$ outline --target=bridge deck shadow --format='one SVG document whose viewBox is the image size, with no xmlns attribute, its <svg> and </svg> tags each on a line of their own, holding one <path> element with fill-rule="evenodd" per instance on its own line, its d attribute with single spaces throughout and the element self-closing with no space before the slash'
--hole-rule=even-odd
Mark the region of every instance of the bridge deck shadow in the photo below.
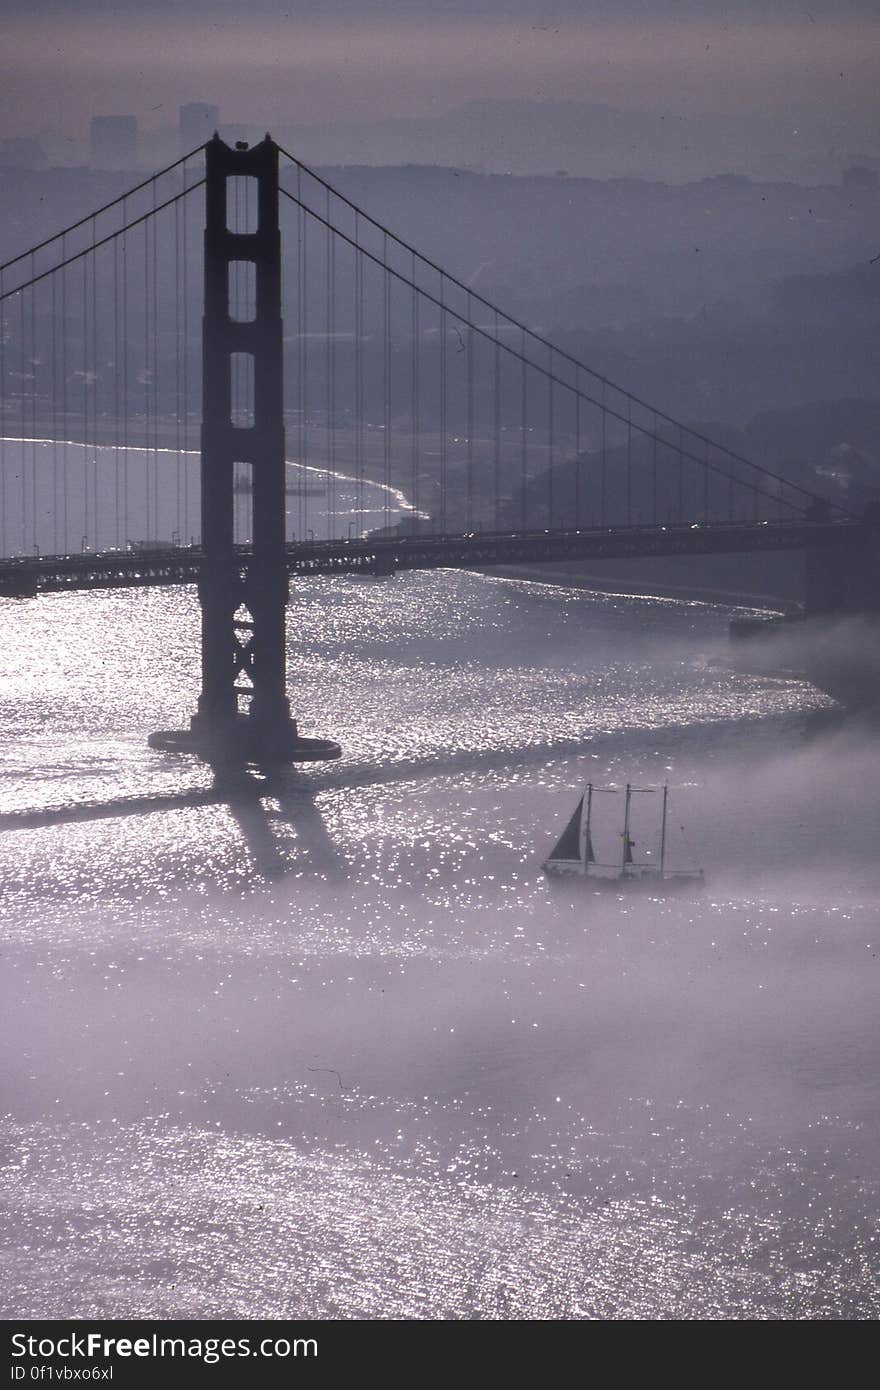
<svg viewBox="0 0 880 1390">
<path fill-rule="evenodd" d="M 565 739 L 546 744 L 511 748 L 453 750 L 420 758 L 411 758 L 384 765 L 343 763 L 313 780 L 291 768 L 263 776 L 244 770 L 216 769 L 213 785 L 178 792 L 119 797 L 101 801 L 0 812 L 0 832 L 51 827 L 109 819 L 165 813 L 181 809 L 227 805 L 247 837 L 264 835 L 273 822 L 285 821 L 307 829 L 312 849 L 323 841 L 326 852 L 334 848 L 314 799 L 320 793 L 392 784 L 475 771 L 543 764 L 580 754 L 596 744 L 596 735 L 581 739 Z M 278 811 L 263 805 L 264 800 L 278 801 Z"/>
<path fill-rule="evenodd" d="M 632 759 L 657 750 L 657 730 L 635 730 L 630 727 L 539 744 L 503 748 L 451 750 L 383 765 L 335 763 L 312 777 L 290 767 L 260 775 L 246 769 L 215 768 L 213 785 L 167 794 L 126 797 L 76 805 L 0 812 L 0 833 L 21 829 L 43 828 L 212 806 L 225 806 L 233 817 L 260 874 L 277 879 L 294 870 L 341 880 L 347 876 L 346 860 L 330 833 L 315 800 L 321 794 L 483 773 L 548 766 L 599 751 L 611 753 L 622 739 Z M 808 711 L 803 735 L 810 740 L 838 726 L 840 711 Z M 666 739 L 686 744 L 692 735 L 699 737 L 703 726 L 669 727 Z M 754 728 L 754 715 L 725 723 L 725 733 Z M 788 716 L 771 713 L 764 722 L 772 725 Z M 638 748 L 642 734 L 645 749 Z"/>
</svg>

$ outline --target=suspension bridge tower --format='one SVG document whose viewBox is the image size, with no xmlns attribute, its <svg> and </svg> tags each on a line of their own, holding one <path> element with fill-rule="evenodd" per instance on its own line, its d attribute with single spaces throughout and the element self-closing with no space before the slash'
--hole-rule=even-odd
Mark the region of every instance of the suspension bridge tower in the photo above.
<svg viewBox="0 0 880 1390">
<path fill-rule="evenodd" d="M 291 713 L 286 690 L 286 611 L 288 582 L 285 548 L 285 434 L 283 412 L 283 348 L 281 302 L 281 243 L 279 219 L 279 148 L 268 136 L 257 146 L 229 148 L 216 134 L 206 146 L 206 217 L 204 247 L 203 390 L 201 456 L 202 569 L 199 585 L 202 625 L 202 689 L 189 731 L 151 735 L 152 746 L 196 752 L 211 761 L 272 764 L 339 757 L 339 745 L 329 740 L 301 737 Z M 242 470 L 250 477 L 252 502 L 252 551 L 246 554 L 235 547 L 234 488 Z M 252 317 L 233 317 L 230 308 L 231 271 L 236 262 L 254 266 Z M 254 227 L 229 226 L 229 210 L 235 206 L 229 180 L 249 179 L 256 195 L 247 201 L 257 214 Z M 245 420 L 236 413 L 234 383 L 245 383 Z"/>
</svg>

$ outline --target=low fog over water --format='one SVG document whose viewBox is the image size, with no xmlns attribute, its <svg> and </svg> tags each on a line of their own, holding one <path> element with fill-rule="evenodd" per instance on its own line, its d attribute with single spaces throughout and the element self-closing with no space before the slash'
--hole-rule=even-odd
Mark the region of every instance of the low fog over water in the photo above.
<svg viewBox="0 0 880 1390">
<path fill-rule="evenodd" d="M 203 764 L 146 749 L 147 733 L 188 720 L 197 699 L 197 599 L 191 589 L 66 595 L 2 604 L 3 627 L 28 659 L 6 666 L 0 798 L 3 945 L 5 1316 L 640 1317 L 876 1317 L 877 1311 L 877 801 L 880 760 L 874 735 L 839 723 L 828 698 L 803 681 L 734 673 L 722 665 L 731 610 L 718 605 L 613 596 L 463 572 L 295 585 L 289 618 L 291 695 L 303 730 L 339 739 L 343 760 L 271 779 L 216 782 Z M 539 867 L 586 782 L 672 786 L 671 858 L 705 866 L 708 888 L 697 900 L 614 897 L 549 886 Z M 637 805 L 637 850 L 657 849 L 653 798 Z M 621 796 L 598 806 L 599 833 L 616 840 Z"/>
</svg>

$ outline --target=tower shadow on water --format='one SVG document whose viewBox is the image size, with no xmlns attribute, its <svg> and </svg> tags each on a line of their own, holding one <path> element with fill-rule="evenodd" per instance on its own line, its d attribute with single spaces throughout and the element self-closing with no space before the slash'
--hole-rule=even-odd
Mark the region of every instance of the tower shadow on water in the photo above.
<svg viewBox="0 0 880 1390">
<path fill-rule="evenodd" d="M 315 786 L 293 768 L 278 766 L 261 778 L 252 769 L 227 764 L 214 769 L 213 784 L 175 792 L 111 798 L 107 800 L 0 812 L 0 835 L 18 830 L 35 829 L 162 814 L 188 809 L 225 807 L 236 824 L 258 875 L 265 878 L 281 878 L 291 872 L 335 882 L 344 880 L 347 873 L 346 858 L 330 834 L 315 799 Z"/>
</svg>

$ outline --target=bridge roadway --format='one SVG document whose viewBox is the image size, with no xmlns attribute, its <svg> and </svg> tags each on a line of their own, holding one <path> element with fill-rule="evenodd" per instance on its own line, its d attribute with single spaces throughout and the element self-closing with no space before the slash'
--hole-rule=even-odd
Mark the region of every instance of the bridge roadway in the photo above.
<svg viewBox="0 0 880 1390">
<path fill-rule="evenodd" d="M 794 520 L 597 528 L 559 531 L 543 530 L 454 534 L 374 535 L 361 538 L 289 542 L 286 547 L 288 573 L 293 577 L 351 574 L 389 575 L 404 569 L 469 568 L 582 559 L 600 559 L 845 547 L 862 537 L 869 524 L 858 520 L 816 521 Z M 76 590 L 190 584 L 199 582 L 204 556 L 201 547 L 158 547 L 121 549 L 56 556 L 22 556 L 0 560 L 0 596 L 29 597 L 42 593 Z M 240 545 L 234 553 L 243 571 L 247 566 L 252 548 Z"/>
</svg>

